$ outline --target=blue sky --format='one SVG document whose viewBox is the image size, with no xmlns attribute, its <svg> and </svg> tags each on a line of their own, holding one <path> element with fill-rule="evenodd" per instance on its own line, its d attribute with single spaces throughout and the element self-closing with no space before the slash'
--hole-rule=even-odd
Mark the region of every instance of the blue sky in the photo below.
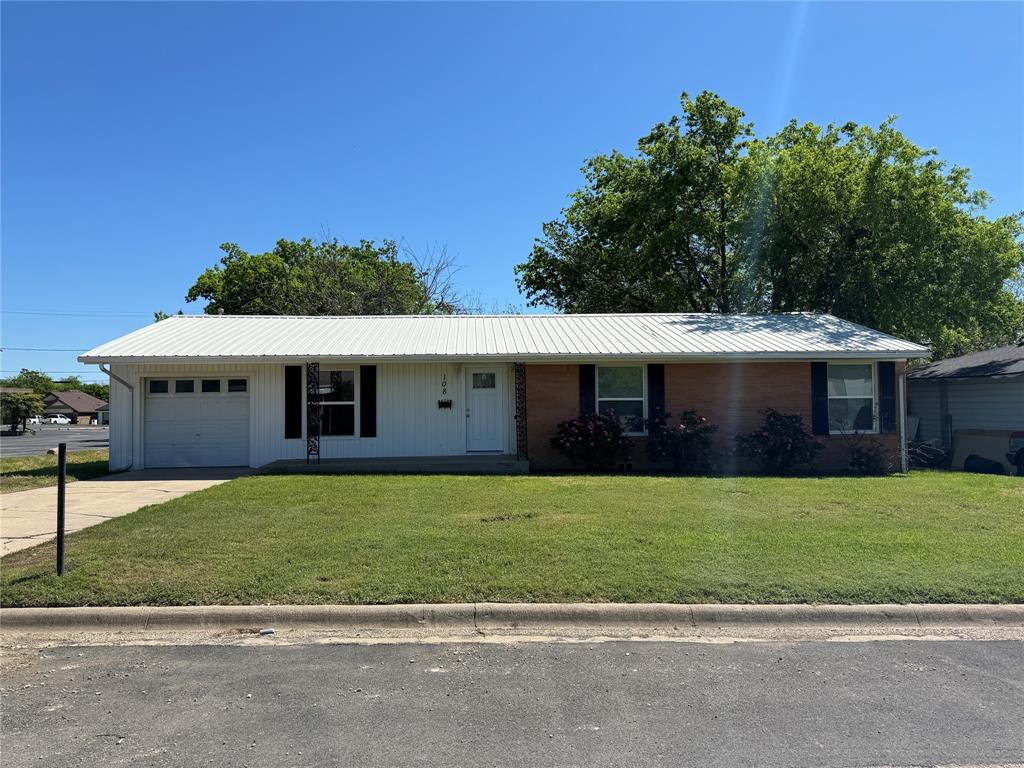
<svg viewBox="0 0 1024 768">
<path fill-rule="evenodd" d="M 400 238 L 418 250 L 439 242 L 460 256 L 459 286 L 489 305 L 521 304 L 511 270 L 526 258 L 543 222 L 555 217 L 581 179 L 579 169 L 586 157 L 615 148 L 628 151 L 649 127 L 677 112 L 679 92 L 711 89 L 746 111 L 760 136 L 775 131 L 788 120 L 877 123 L 893 113 L 911 139 L 972 170 L 975 184 L 994 195 L 992 215 L 1024 210 L 1024 3 L 802 4 L 201 4 L 2 3 L 2 341 L 5 347 L 83 349 L 148 323 L 154 310 L 201 312 L 183 296 L 201 271 L 218 260 L 220 242 L 233 241 L 251 251 L 268 250 L 275 240 L 329 232 L 341 240 Z M 6 351 L 2 358 L 3 376 L 22 367 L 98 374 L 74 361 L 75 353 Z M 25 311 L 74 313 L 30 316 Z"/>
</svg>

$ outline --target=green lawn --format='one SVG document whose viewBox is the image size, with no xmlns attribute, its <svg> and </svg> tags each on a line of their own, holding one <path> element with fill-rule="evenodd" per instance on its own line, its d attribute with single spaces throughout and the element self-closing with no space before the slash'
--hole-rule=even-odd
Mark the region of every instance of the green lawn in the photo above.
<svg viewBox="0 0 1024 768">
<path fill-rule="evenodd" d="M 0 458 L 0 493 L 9 493 L 34 488 L 57 485 L 57 455 L 43 455 L 42 456 L 4 457 Z M 67 457 L 67 481 L 87 479 L 109 474 L 108 461 L 108 453 L 105 449 L 88 451 L 68 452 Z"/>
<path fill-rule="evenodd" d="M 373 603 L 472 601 L 878 602 L 1024 602 L 1024 481 L 1017 478 L 919 472 L 906 476 L 864 479 L 684 478 L 605 476 L 434 477 L 428 476 L 258 476 L 239 479 L 72 534 L 67 543 L 68 574 L 61 580 L 54 576 L 52 543 L 4 557 L 0 577 L 3 606 L 120 604 Z"/>
</svg>

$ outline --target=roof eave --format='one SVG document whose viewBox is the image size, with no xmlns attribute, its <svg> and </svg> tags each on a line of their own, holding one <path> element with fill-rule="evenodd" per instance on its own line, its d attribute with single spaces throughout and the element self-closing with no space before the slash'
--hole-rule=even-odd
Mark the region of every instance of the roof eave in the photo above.
<svg viewBox="0 0 1024 768">
<path fill-rule="evenodd" d="M 328 360 L 362 362 L 373 361 L 395 363 L 468 362 L 482 361 L 493 362 L 557 363 L 605 361 L 676 362 L 704 362 L 725 361 L 738 362 L 772 360 L 789 360 L 794 361 L 852 359 L 875 360 L 904 360 L 922 357 L 928 354 L 927 348 L 881 351 L 861 350 L 837 351 L 757 352 L 670 354 L 639 353 L 626 355 L 620 354 L 478 354 L 474 355 L 440 354 L 414 355 L 261 355 L 169 356 L 81 355 L 77 361 L 88 364 L 175 364 L 302 363 L 313 360 Z"/>
</svg>

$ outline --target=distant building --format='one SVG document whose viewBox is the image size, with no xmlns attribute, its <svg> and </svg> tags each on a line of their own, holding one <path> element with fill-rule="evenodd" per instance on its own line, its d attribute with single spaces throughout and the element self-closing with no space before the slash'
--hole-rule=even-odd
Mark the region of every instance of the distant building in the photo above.
<svg viewBox="0 0 1024 768">
<path fill-rule="evenodd" d="M 88 425 L 94 419 L 98 418 L 98 410 L 101 406 L 106 407 L 107 402 L 79 390 L 69 390 L 60 392 L 51 392 L 43 397 L 43 416 L 47 417 L 59 414 L 64 415 L 71 419 L 72 423 Z"/>
</svg>

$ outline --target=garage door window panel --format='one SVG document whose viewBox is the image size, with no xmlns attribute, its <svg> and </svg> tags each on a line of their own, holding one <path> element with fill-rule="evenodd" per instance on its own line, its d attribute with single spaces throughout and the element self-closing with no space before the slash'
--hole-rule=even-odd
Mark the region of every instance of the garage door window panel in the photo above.
<svg viewBox="0 0 1024 768">
<path fill-rule="evenodd" d="M 201 391 L 204 393 L 221 393 L 221 379 L 202 379 Z"/>
<path fill-rule="evenodd" d="M 192 379 L 177 379 L 175 382 L 175 394 L 190 394 L 195 392 L 195 381 Z"/>
<path fill-rule="evenodd" d="M 353 437 L 356 433 L 356 374 L 354 369 L 341 369 L 337 370 L 321 369 L 319 373 L 317 399 L 320 406 L 320 417 L 321 437 Z"/>
<path fill-rule="evenodd" d="M 158 380 L 154 379 L 149 381 L 149 394 L 169 394 L 169 384 L 168 380 Z"/>
</svg>

